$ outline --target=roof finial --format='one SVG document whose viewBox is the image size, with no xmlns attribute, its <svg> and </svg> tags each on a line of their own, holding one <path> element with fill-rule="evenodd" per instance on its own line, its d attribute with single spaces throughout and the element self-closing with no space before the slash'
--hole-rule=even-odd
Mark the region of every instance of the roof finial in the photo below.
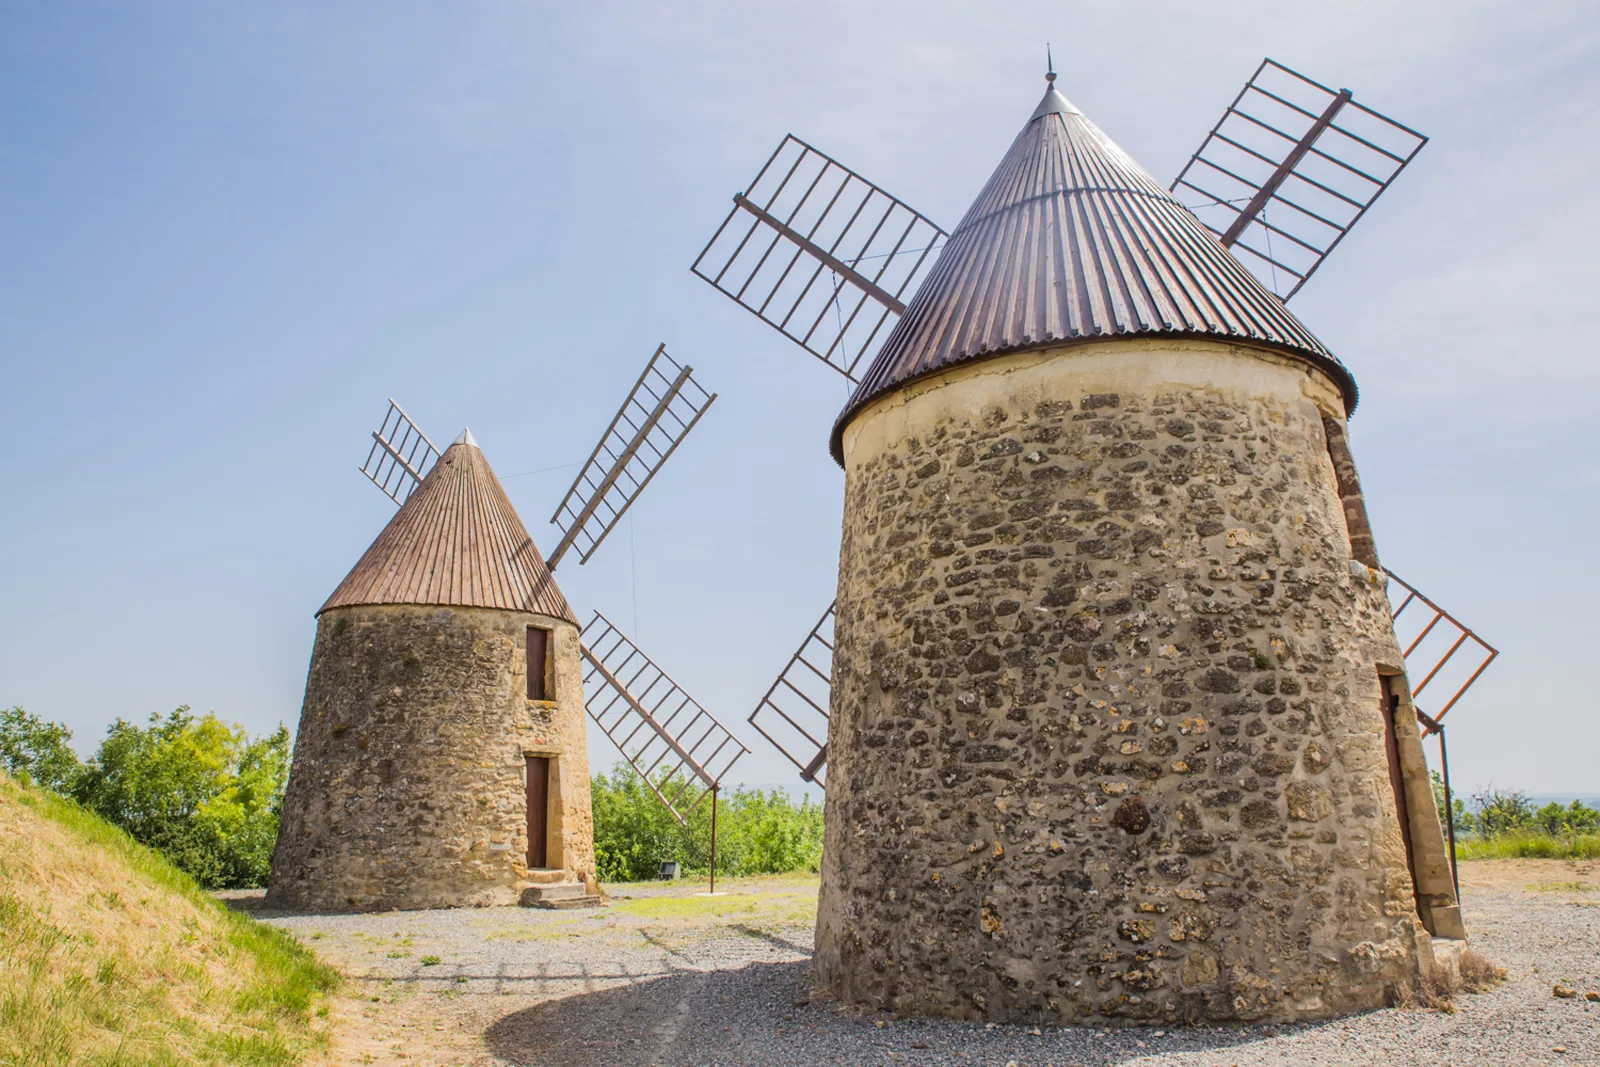
<svg viewBox="0 0 1600 1067">
<path fill-rule="evenodd" d="M 1049 43 L 1047 41 L 1047 71 L 1046 76 L 1047 86 L 1052 87 L 1057 75 L 1054 68 L 1053 59 Z"/>
</svg>

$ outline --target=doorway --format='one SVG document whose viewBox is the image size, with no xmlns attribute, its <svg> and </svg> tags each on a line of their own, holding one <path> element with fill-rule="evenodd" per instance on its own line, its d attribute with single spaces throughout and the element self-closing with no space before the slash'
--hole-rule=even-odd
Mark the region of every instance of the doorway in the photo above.
<svg viewBox="0 0 1600 1067">
<path fill-rule="evenodd" d="M 526 759 L 526 797 L 528 846 L 527 865 L 530 870 L 548 868 L 548 846 L 550 766 L 550 757 L 528 755 Z"/>
</svg>

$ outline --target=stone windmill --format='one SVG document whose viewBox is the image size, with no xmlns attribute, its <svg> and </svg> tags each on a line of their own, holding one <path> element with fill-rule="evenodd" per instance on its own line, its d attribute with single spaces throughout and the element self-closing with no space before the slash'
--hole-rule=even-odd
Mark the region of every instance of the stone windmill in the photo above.
<svg viewBox="0 0 1600 1067">
<path fill-rule="evenodd" d="M 1137 1022 L 1313 1018 L 1382 1005 L 1434 965 L 1434 938 L 1464 937 L 1420 740 L 1493 657 L 1494 651 L 1415 591 L 1392 608 L 1345 438 L 1357 397 L 1354 376 L 1284 305 L 1426 140 L 1339 93 L 1265 61 L 1173 187 L 1238 183 L 1192 211 L 1156 182 L 1051 85 L 961 223 L 950 234 L 806 144 L 787 138 L 697 261 L 695 271 L 858 384 L 830 439 L 846 480 L 838 596 L 751 718 L 812 779 L 829 764 L 815 977 L 837 997 L 896 1010 L 1010 1021 Z M 1420 692 L 1471 638 L 1485 655 L 1438 714 L 1422 715 L 1407 680 L 1407 657 L 1455 627 L 1460 634 L 1417 687 Z M 1403 649 L 1393 621 L 1414 600 L 1435 612 Z"/>
<path fill-rule="evenodd" d="M 571 548 L 586 562 L 714 400 L 660 346 L 559 506 L 553 520 L 564 533 L 546 562 L 469 430 L 441 454 L 393 400 L 362 469 L 401 508 L 321 608 L 268 896 L 273 907 L 301 910 L 376 910 L 515 903 L 574 906 L 597 901 L 585 714 L 596 722 L 680 822 L 719 784 L 746 747 L 598 611 L 582 629 L 551 572 Z"/>
</svg>

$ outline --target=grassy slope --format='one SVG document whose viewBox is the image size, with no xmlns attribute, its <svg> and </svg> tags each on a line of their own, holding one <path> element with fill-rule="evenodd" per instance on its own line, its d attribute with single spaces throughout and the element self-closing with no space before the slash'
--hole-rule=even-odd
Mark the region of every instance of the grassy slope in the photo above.
<svg viewBox="0 0 1600 1067">
<path fill-rule="evenodd" d="M 226 909 L 179 871 L 111 825 L 67 801 L 0 775 L 0 1065 L 261 1065 L 295 1064 L 327 1045 L 328 1000 L 337 976 L 286 935 Z"/>
</svg>

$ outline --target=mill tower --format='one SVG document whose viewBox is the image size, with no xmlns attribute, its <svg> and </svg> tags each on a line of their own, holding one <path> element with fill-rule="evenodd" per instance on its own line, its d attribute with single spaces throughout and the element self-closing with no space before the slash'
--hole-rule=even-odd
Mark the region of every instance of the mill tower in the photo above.
<svg viewBox="0 0 1600 1067">
<path fill-rule="evenodd" d="M 299 910 L 380 910 L 513 903 L 532 884 L 577 881 L 596 891 L 579 633 L 572 611 L 470 432 L 464 432 L 436 463 L 318 613 L 318 624 L 268 897 L 272 907 Z"/>
<path fill-rule="evenodd" d="M 836 423 L 830 445 L 846 476 L 829 732 L 826 834 L 815 968 L 817 981 L 841 999 L 900 1011 L 1013 1021 L 1124 1023 L 1316 1018 L 1383 1005 L 1431 966 L 1433 934 L 1462 936 L 1386 592 L 1345 438 L 1358 390 L 1350 371 L 1179 203 L 1052 86 L 958 226 Z"/>
</svg>

